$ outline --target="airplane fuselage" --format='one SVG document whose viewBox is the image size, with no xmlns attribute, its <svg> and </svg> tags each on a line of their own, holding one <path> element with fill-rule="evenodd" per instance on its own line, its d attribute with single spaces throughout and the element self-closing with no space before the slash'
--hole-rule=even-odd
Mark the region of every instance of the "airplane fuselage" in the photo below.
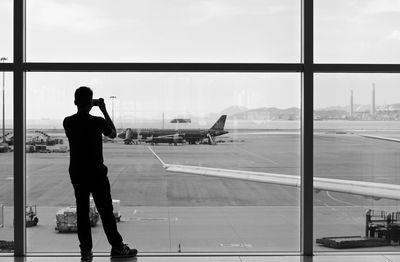
<svg viewBox="0 0 400 262">
<path fill-rule="evenodd" d="M 172 136 L 178 136 L 190 144 L 198 142 L 206 138 L 210 135 L 213 137 L 219 136 L 228 133 L 228 131 L 221 130 L 203 129 L 134 129 L 128 128 L 127 130 L 119 135 L 120 138 L 128 140 L 141 140 L 145 141 L 146 139 L 159 137 Z"/>
<path fill-rule="evenodd" d="M 204 139 L 208 139 L 210 144 L 215 144 L 215 137 L 228 133 L 229 132 L 224 130 L 225 121 L 227 116 L 222 114 L 220 117 L 210 129 L 158 129 L 128 128 L 117 136 L 124 140 L 126 144 L 130 144 L 133 142 L 143 141 L 148 142 L 155 143 L 156 139 L 160 143 L 168 143 L 176 141 L 184 142 L 188 142 L 190 144 L 194 144 L 200 142 Z"/>
</svg>

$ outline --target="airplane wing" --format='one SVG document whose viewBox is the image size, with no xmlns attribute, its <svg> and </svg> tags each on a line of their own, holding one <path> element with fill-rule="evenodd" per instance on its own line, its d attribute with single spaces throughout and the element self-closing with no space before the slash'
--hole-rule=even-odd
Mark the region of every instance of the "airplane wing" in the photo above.
<svg viewBox="0 0 400 262">
<path fill-rule="evenodd" d="M 167 164 L 149 147 L 150 150 L 161 163 L 164 169 L 168 172 L 182 173 L 215 177 L 224 178 L 235 179 L 258 182 L 296 187 L 300 187 L 301 181 L 299 176 L 260 172 L 246 171 L 205 167 L 173 164 Z M 359 195 L 375 199 L 377 200 L 382 198 L 396 200 L 400 200 L 400 185 L 387 184 L 381 183 L 347 180 L 314 177 L 314 190 L 318 192 L 321 191 L 327 191 Z"/>
</svg>

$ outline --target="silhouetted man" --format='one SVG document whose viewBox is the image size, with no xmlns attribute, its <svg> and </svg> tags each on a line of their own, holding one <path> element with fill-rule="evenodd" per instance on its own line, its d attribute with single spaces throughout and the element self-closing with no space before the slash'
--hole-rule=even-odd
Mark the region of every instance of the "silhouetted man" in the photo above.
<svg viewBox="0 0 400 262">
<path fill-rule="evenodd" d="M 100 215 L 105 233 L 111 246 L 111 257 L 131 257 L 137 254 L 137 249 L 131 249 L 123 242 L 122 238 L 117 229 L 116 221 L 113 211 L 112 200 L 110 190 L 110 186 L 107 174 L 108 169 L 103 163 L 102 134 L 113 139 L 116 135 L 116 130 L 114 125 L 107 112 L 105 104 L 103 99 L 93 100 L 93 93 L 90 88 L 82 86 L 75 91 L 75 104 L 78 110 L 76 114 L 66 117 L 63 123 L 64 129 L 69 141 L 70 149 L 70 159 L 69 172 L 75 195 L 77 210 L 77 215 L 78 237 L 80 242 L 81 256 L 82 260 L 91 260 L 93 256 L 92 249 L 92 240 L 89 213 L 90 202 L 89 198 L 91 193 Z M 98 106 L 103 114 L 105 118 L 93 116 L 89 114 L 92 106 Z"/>
</svg>

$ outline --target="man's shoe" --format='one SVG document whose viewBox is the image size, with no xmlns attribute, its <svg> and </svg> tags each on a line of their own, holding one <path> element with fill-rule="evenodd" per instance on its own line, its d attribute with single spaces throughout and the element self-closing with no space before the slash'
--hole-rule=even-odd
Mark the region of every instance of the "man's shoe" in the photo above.
<svg viewBox="0 0 400 262">
<path fill-rule="evenodd" d="M 120 258 L 131 257 L 135 257 L 137 254 L 137 249 L 131 249 L 125 244 L 124 243 L 121 249 L 115 248 L 113 247 L 111 250 L 111 258 Z"/>
<path fill-rule="evenodd" d="M 93 257 L 93 254 L 91 250 L 83 250 L 85 251 L 81 251 L 81 261 L 92 261 Z"/>
</svg>

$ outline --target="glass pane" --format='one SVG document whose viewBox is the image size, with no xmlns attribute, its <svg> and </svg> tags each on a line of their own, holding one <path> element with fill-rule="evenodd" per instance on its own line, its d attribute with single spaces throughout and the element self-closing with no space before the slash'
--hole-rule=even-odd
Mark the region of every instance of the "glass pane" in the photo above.
<svg viewBox="0 0 400 262">
<path fill-rule="evenodd" d="M 162 0 L 141 1 L 124 0 L 117 3 L 103 0 L 91 1 L 54 1 L 32 0 L 27 2 L 27 61 L 74 61 L 105 62 L 109 61 L 128 62 L 300 62 L 300 0 L 255 0 L 250 3 L 240 0 L 219 0 L 215 1 L 179 0 L 166 1 Z"/>
<path fill-rule="evenodd" d="M 1 34 L 0 39 L 0 57 L 5 57 L 8 59 L 6 62 L 13 62 L 13 0 L 2 0 L 0 3 L 0 30 Z"/>
<path fill-rule="evenodd" d="M 315 86 L 314 159 L 315 163 L 314 170 L 316 187 L 325 185 L 318 184 L 321 178 L 330 179 L 325 186 L 329 185 L 330 191 L 323 190 L 314 195 L 314 236 L 316 241 L 320 240 L 321 244 L 316 243 L 315 250 L 320 251 L 341 251 L 327 246 L 329 242 L 335 245 L 348 245 L 351 251 L 399 251 L 398 228 L 400 204 L 399 200 L 400 179 L 398 175 L 400 168 L 399 137 L 400 125 L 399 93 L 400 74 L 317 74 L 315 78 Z M 337 237 L 334 239 L 321 239 L 325 237 Z M 391 218 L 388 223 L 388 214 Z"/>
<path fill-rule="evenodd" d="M 76 113 L 76 108 L 73 103 L 75 90 L 78 86 L 87 85 L 93 89 L 95 98 L 104 97 L 110 116 L 114 119 L 119 136 L 112 140 L 103 140 L 104 161 L 107 166 L 112 196 L 117 206 L 116 216 L 121 216 L 118 228 L 127 243 L 132 243 L 142 252 L 192 252 L 299 251 L 299 190 L 294 187 L 255 182 L 257 175 L 248 173 L 251 180 L 232 178 L 234 169 L 288 175 L 295 179 L 299 176 L 300 147 L 299 142 L 300 118 L 300 74 L 156 73 L 27 73 L 27 124 L 30 137 L 32 153 L 27 153 L 27 202 L 37 205 L 41 226 L 28 231 L 28 252 L 79 252 L 76 234 L 59 233 L 69 218 L 73 219 L 74 210 L 69 215 L 66 209 L 76 203 L 68 172 L 69 158 L 69 145 L 62 126 L 64 117 Z M 95 252 L 110 252 L 100 221 L 92 229 Z M 211 177 L 188 173 L 188 166 L 224 169 L 228 177 Z M 167 172 L 149 147 L 167 164 L 185 165 L 185 173 Z M 103 116 L 96 106 L 90 113 L 99 116 Z M 54 145 L 44 144 L 49 140 L 54 141 Z M 52 239 L 52 245 L 48 245 L 48 239 Z"/>
<path fill-rule="evenodd" d="M 13 121 L 13 80 L 12 73 L 2 73 L 1 78 L 1 105 L 2 103 L 1 112 L 1 118 L 0 149 L 0 253 L 12 253 L 14 245 L 13 241 L 14 239 L 13 212 L 13 199 L 14 195 L 13 188 L 13 183 L 14 179 L 13 174 Z"/>
<path fill-rule="evenodd" d="M 320 63 L 400 63 L 400 51 L 398 47 L 400 42 L 400 31 L 398 26 L 400 22 L 400 2 L 389 0 L 355 0 L 351 1 L 343 0 L 336 1 L 326 0 L 315 1 L 315 17 L 314 21 L 315 35 L 315 62 Z"/>
</svg>

